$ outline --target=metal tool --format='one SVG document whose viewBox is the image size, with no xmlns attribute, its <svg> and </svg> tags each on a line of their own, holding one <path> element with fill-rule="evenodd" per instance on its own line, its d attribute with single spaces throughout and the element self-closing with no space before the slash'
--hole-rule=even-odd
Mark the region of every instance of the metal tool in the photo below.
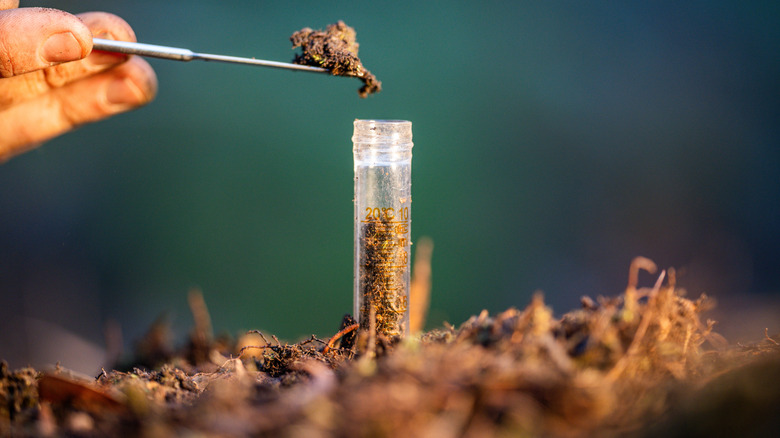
<svg viewBox="0 0 780 438">
<path fill-rule="evenodd" d="M 112 40 L 93 38 L 93 50 L 107 51 L 180 61 L 188 61 L 197 60 L 244 64 L 276 68 L 323 73 L 330 73 L 327 69 L 319 67 L 248 58 L 211 54 L 197 53 L 188 49 Z"/>
</svg>

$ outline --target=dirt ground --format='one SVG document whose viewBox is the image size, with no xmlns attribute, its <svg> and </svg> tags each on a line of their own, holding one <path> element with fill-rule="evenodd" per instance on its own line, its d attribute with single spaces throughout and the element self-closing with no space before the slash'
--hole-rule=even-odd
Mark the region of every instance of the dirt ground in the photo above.
<svg viewBox="0 0 780 438">
<path fill-rule="evenodd" d="M 43 373 L 29 368 L 14 370 L 0 364 L 0 436 L 309 436 L 451 437 L 460 436 L 576 437 L 645 436 L 780 436 L 780 337 L 758 332 L 754 343 L 732 345 L 714 332 L 714 322 L 702 319 L 711 302 L 706 296 L 689 298 L 676 286 L 674 270 L 661 271 L 654 286 L 638 289 L 636 280 L 639 269 L 655 272 L 655 266 L 648 259 L 638 258 L 632 263 L 625 293 L 616 297 L 582 298 L 582 306 L 556 319 L 539 294 L 524 310 L 511 308 L 493 316 L 484 311 L 455 327 L 449 325 L 398 340 L 370 334 L 347 317 L 328 339 L 313 337 L 289 344 L 255 330 L 237 339 L 214 338 L 203 298 L 196 292 L 189 297 L 195 324 L 186 343 L 179 349 L 165 343 L 164 327 L 154 326 L 137 346 L 134 360 L 90 378 L 77 377 L 65 370 Z M 418 316 L 413 326 L 422 326 Z"/>
</svg>

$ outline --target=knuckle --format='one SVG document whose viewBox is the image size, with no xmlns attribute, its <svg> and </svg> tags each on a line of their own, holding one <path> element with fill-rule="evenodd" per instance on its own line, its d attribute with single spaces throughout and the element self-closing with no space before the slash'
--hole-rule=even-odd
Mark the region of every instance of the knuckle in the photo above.
<svg viewBox="0 0 780 438">
<path fill-rule="evenodd" d="M 45 83 L 51 88 L 59 88 L 72 80 L 76 75 L 74 74 L 72 66 L 67 64 L 63 64 L 55 66 L 43 70 Z"/>
<path fill-rule="evenodd" d="M 36 71 L 3 79 L 0 85 L 0 110 L 42 94 L 50 89 L 46 82 L 42 71 Z"/>
</svg>

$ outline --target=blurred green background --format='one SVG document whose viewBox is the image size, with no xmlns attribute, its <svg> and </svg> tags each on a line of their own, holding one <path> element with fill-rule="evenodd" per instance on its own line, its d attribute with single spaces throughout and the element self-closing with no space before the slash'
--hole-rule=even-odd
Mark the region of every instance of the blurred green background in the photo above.
<svg viewBox="0 0 780 438">
<path fill-rule="evenodd" d="M 202 289 L 217 331 L 261 329 L 291 341 L 311 334 L 330 336 L 352 304 L 352 121 L 356 118 L 411 119 L 414 133 L 412 237 L 429 236 L 434 240 L 433 291 L 428 327 L 460 322 L 484 308 L 493 312 L 526 304 L 534 290 L 542 290 L 558 315 L 577 306 L 580 295 L 616 295 L 624 288 L 631 258 L 643 254 L 664 267 L 678 267 L 679 281 L 694 295 L 707 291 L 731 309 L 759 301 L 761 312 L 739 314 L 742 320 L 779 322 L 777 296 L 780 289 L 780 15 L 777 2 L 698 1 L 682 2 L 545 2 L 117 1 L 24 1 L 22 6 L 49 6 L 75 13 L 99 9 L 120 15 L 134 27 L 139 41 L 188 48 L 195 51 L 289 61 L 294 57 L 287 37 L 302 27 L 322 28 L 340 18 L 357 30 L 363 63 L 383 81 L 384 91 L 365 100 L 357 97 L 357 79 L 214 63 L 150 60 L 159 77 L 159 97 L 146 108 L 80 129 L 0 166 L 0 354 L 20 362 L 67 361 L 47 350 L 43 339 L 58 327 L 99 348 L 107 320 L 119 322 L 127 344 L 141 335 L 158 315 L 169 310 L 179 341 L 191 323 L 186 296 L 191 287 Z M 651 285 L 654 277 L 642 275 L 642 284 Z"/>
</svg>

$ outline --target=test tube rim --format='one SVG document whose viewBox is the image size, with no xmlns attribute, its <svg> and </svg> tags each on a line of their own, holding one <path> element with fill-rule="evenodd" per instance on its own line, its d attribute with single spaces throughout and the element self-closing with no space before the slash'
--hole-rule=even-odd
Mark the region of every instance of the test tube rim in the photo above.
<svg viewBox="0 0 780 438">
<path fill-rule="evenodd" d="M 355 119 L 353 123 L 370 123 L 374 122 L 375 123 L 398 124 L 411 124 L 412 122 L 407 120 L 399 119 Z"/>
<path fill-rule="evenodd" d="M 395 119 L 355 119 L 353 123 L 354 127 L 353 135 L 352 139 L 355 151 L 363 148 L 357 145 L 369 146 L 373 148 L 378 147 L 382 149 L 413 148 L 413 141 L 412 122 L 407 120 Z M 386 129 L 376 129 L 380 126 Z"/>
</svg>

